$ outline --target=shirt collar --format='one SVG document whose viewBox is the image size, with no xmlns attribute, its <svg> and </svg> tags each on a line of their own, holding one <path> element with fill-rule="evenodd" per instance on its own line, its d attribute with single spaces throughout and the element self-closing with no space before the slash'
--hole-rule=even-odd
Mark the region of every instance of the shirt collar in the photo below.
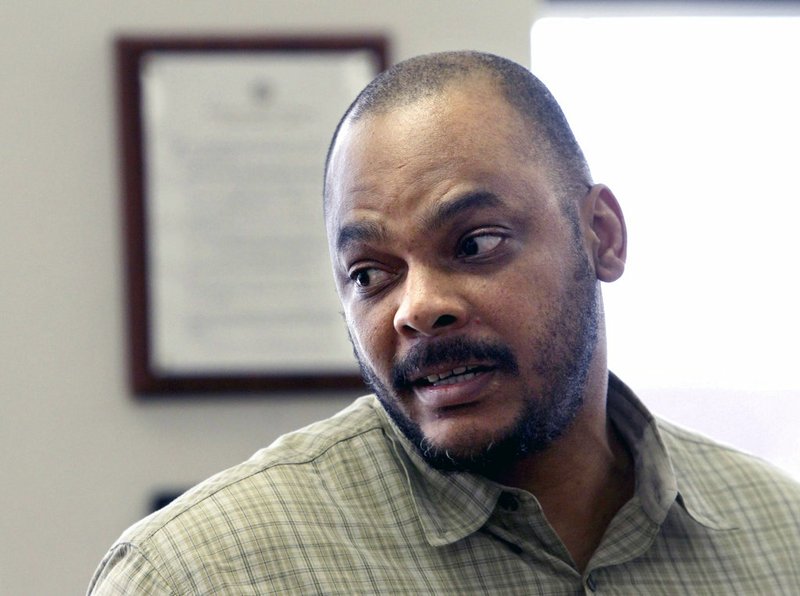
<svg viewBox="0 0 800 596">
<path fill-rule="evenodd" d="M 674 465 L 677 460 L 667 447 L 659 431 L 656 419 L 629 388 L 613 373 L 609 372 L 608 398 L 607 403 L 608 416 L 622 437 L 634 459 L 636 479 L 636 497 L 640 500 L 643 511 L 657 525 L 661 525 L 675 502 L 696 522 L 708 528 L 724 530 L 732 527 L 721 519 L 713 504 L 706 499 L 702 491 L 689 475 L 677 474 Z"/>
<path fill-rule="evenodd" d="M 397 427 L 382 407 L 376 403 L 376 407 L 397 456 L 405 470 L 426 538 L 432 546 L 440 546 L 453 543 L 466 537 L 481 528 L 492 514 L 502 490 L 500 485 L 480 476 L 466 473 L 438 471 L 426 463 L 416 448 Z"/>
<path fill-rule="evenodd" d="M 634 461 L 636 484 L 635 492 L 645 513 L 655 524 L 660 525 L 664 520 L 678 493 L 674 471 L 653 416 L 626 385 L 614 373 L 609 372 L 607 408 L 608 416 L 625 443 Z"/>
<path fill-rule="evenodd" d="M 607 404 L 608 416 L 617 429 L 634 459 L 636 482 L 635 498 L 639 500 L 643 512 L 655 525 L 662 525 L 675 502 L 698 523 L 711 529 L 729 529 L 727 525 L 718 518 L 713 507 L 689 479 L 682 478 L 679 485 L 668 451 L 659 432 L 655 418 L 630 389 L 613 373 L 609 372 L 608 399 Z M 416 448 L 397 427 L 376 399 L 375 407 L 406 473 L 426 538 L 431 545 L 440 546 L 452 543 L 464 538 L 483 526 L 492 514 L 504 487 L 486 478 L 472 474 L 436 470 L 426 463 Z"/>
</svg>

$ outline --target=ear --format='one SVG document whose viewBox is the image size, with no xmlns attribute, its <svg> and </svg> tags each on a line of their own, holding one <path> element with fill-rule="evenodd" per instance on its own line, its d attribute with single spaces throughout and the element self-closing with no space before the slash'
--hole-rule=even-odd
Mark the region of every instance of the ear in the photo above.
<svg viewBox="0 0 800 596">
<path fill-rule="evenodd" d="M 624 271 L 627 246 L 627 231 L 622 211 L 615 197 L 609 188 L 604 185 L 599 184 L 592 187 L 589 192 L 584 198 L 581 209 L 584 221 L 589 224 L 588 239 L 597 277 L 600 281 L 612 282 L 618 279 Z"/>
</svg>

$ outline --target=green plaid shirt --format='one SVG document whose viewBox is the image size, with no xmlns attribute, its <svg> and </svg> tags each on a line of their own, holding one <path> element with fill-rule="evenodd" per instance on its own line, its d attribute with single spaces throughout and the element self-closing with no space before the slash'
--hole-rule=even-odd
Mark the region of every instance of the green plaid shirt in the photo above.
<svg viewBox="0 0 800 596">
<path fill-rule="evenodd" d="M 395 429 L 374 397 L 364 397 L 336 416 L 283 437 L 244 463 L 217 475 L 126 531 L 105 557 L 91 583 L 89 594 L 110 594 L 528 594 L 800 594 L 800 486 L 761 461 L 660 421 L 656 422 L 627 387 L 612 375 L 609 391 L 609 414 L 634 455 L 637 479 L 635 496 L 617 513 L 583 575 L 576 570 L 567 551 L 545 519 L 534 495 L 467 474 L 444 474 L 428 467 Z"/>
</svg>

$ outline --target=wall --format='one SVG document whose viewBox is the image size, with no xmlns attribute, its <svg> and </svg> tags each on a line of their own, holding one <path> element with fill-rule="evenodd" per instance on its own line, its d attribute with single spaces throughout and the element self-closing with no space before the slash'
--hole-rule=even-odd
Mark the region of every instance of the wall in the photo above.
<svg viewBox="0 0 800 596">
<path fill-rule="evenodd" d="M 111 41 L 116 33 L 201 32 L 236 33 L 385 32 L 391 39 L 394 60 L 429 51 L 470 47 L 489 50 L 528 64 L 530 1 L 474 2 L 461 0 L 363 1 L 191 0 L 84 0 L 80 2 L 5 0 L 0 4 L 0 136 L 1 140 L 0 214 L 0 367 L 0 594 L 81 594 L 102 554 L 123 529 L 145 513 L 150 490 L 183 487 L 241 460 L 282 433 L 337 410 L 352 399 L 353 394 L 276 396 L 252 399 L 194 400 L 139 403 L 126 389 L 122 262 Z"/>
</svg>

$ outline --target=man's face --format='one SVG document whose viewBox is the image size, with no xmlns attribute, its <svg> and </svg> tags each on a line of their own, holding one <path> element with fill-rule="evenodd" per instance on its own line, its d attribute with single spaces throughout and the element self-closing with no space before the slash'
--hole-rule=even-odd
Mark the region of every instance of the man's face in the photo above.
<svg viewBox="0 0 800 596">
<path fill-rule="evenodd" d="M 577 207 L 569 217 L 540 163 L 524 120 L 487 83 L 454 89 L 380 115 L 371 115 L 343 127 L 331 160 L 328 183 L 327 225 L 335 279 L 353 345 L 365 377 L 397 424 L 435 466 L 489 472 L 546 447 L 566 430 L 580 408 L 598 331 L 597 280 L 584 247 Z"/>
</svg>

